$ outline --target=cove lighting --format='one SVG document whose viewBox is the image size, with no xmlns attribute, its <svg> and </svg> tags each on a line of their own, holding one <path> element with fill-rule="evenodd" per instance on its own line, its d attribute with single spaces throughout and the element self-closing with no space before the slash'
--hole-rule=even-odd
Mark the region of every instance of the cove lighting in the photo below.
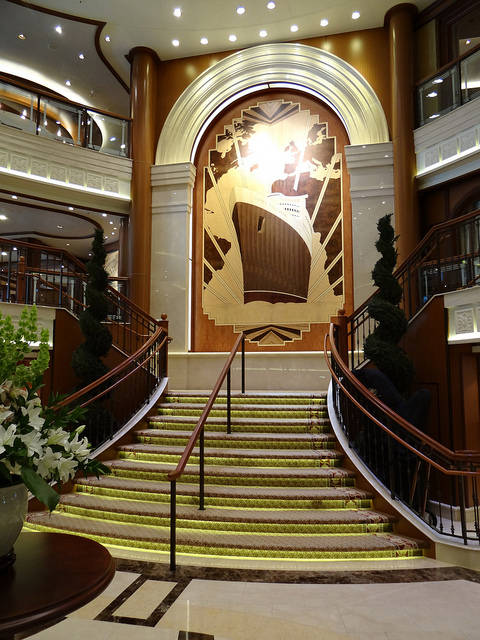
<svg viewBox="0 0 480 640">
<path fill-rule="evenodd" d="M 324 18 L 322 20 L 321 18 L 320 24 L 323 28 L 324 27 L 328 26 L 329 22 L 328 19 Z"/>
<path fill-rule="evenodd" d="M 297 32 L 298 30 L 298 25 L 294 24 L 290 26 L 290 31 L 293 32 Z"/>
<path fill-rule="evenodd" d="M 182 14 L 182 11 L 180 7 L 175 7 L 173 11 L 173 15 L 178 18 L 180 18 Z"/>
<path fill-rule="evenodd" d="M 353 20 L 358 20 L 356 19 L 360 18 L 360 12 L 358 11 L 353 11 L 351 16 Z"/>
<path fill-rule="evenodd" d="M 178 47 L 180 45 L 180 41 L 178 39 L 174 39 L 172 40 L 172 44 L 174 47 Z"/>
<path fill-rule="evenodd" d="M 208 43 L 208 38 L 204 37 L 203 37 L 200 39 L 200 43 L 203 45 L 207 45 Z"/>
<path fill-rule="evenodd" d="M 237 36 L 234 34 L 230 34 L 228 39 L 229 39 L 230 42 L 235 42 L 237 40 Z"/>
</svg>

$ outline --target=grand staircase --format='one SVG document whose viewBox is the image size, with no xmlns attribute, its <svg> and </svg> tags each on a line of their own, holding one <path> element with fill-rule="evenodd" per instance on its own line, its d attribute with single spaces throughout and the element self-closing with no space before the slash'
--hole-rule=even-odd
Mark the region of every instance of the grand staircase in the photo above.
<svg viewBox="0 0 480 640">
<path fill-rule="evenodd" d="M 394 533 L 395 517 L 373 510 L 373 494 L 355 487 L 355 473 L 342 466 L 343 458 L 329 424 L 325 394 L 291 394 L 287 395 L 251 393 L 244 396 L 236 395 L 232 398 L 232 434 L 226 434 L 226 397 L 219 397 L 206 424 L 205 443 L 205 511 L 198 510 L 198 458 L 195 451 L 177 485 L 177 553 L 223 556 L 313 559 L 401 558 L 423 556 L 424 542 Z M 208 397 L 186 391 L 168 395 L 135 434 L 135 443 L 117 447 L 117 457 L 107 462 L 113 474 L 100 478 L 78 478 L 73 493 L 63 495 L 55 513 L 33 512 L 28 515 L 26 525 L 29 529 L 68 532 L 89 537 L 110 545 L 165 552 L 169 549 L 170 484 L 166 474 L 175 468 Z"/>
</svg>

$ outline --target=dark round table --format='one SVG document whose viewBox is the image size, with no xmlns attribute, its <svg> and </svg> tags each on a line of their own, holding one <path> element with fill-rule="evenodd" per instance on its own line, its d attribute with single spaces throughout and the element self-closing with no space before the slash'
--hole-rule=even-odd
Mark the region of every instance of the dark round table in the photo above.
<svg viewBox="0 0 480 640">
<path fill-rule="evenodd" d="M 103 591 L 113 578 L 115 571 L 115 563 L 107 549 L 98 543 L 86 538 L 60 533 L 41 533 L 23 532 L 15 544 L 16 562 L 0 573 L 0 638 L 12 638 L 16 633 L 27 630 L 35 631 L 34 627 L 56 620 L 85 604 Z"/>
</svg>

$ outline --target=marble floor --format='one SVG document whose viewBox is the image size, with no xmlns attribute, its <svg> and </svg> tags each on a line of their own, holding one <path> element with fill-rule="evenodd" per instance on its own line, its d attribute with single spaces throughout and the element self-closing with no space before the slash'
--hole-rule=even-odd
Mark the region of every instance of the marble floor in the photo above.
<svg viewBox="0 0 480 640">
<path fill-rule="evenodd" d="M 96 599 L 52 626 L 28 636 L 33 640 L 254 640 L 478 640 L 480 636 L 480 573 L 429 559 L 369 562 L 301 563 L 281 564 L 250 561 L 249 565 L 236 564 L 229 568 L 202 559 L 202 567 L 184 558 L 174 574 L 170 572 L 165 560 L 155 563 L 150 555 L 143 560 L 136 558 L 117 558 L 117 573 L 108 588 Z"/>
</svg>

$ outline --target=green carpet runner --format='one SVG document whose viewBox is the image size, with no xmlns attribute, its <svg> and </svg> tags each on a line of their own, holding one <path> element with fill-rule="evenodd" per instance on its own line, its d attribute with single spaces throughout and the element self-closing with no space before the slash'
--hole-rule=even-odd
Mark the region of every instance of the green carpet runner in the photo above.
<svg viewBox="0 0 480 640">
<path fill-rule="evenodd" d="M 195 450 L 177 486 L 177 553 L 243 557 L 317 559 L 397 558 L 422 556 L 425 543 L 394 533 L 395 518 L 373 509 L 373 494 L 355 487 L 355 474 L 342 466 L 343 461 L 329 424 L 324 394 L 270 394 L 250 393 L 232 398 L 232 434 L 226 435 L 226 398 L 219 397 L 205 426 L 205 511 L 198 510 L 199 458 Z M 73 493 L 63 495 L 55 513 L 37 512 L 28 514 L 26 526 L 31 529 L 61 531 L 87 536 L 109 545 L 167 552 L 169 548 L 169 471 L 175 468 L 208 397 L 197 393 L 179 392 L 165 397 L 157 409 L 134 434 L 133 443 L 117 447 L 117 457 L 107 462 L 113 474 L 100 478 L 78 478 Z"/>
</svg>

